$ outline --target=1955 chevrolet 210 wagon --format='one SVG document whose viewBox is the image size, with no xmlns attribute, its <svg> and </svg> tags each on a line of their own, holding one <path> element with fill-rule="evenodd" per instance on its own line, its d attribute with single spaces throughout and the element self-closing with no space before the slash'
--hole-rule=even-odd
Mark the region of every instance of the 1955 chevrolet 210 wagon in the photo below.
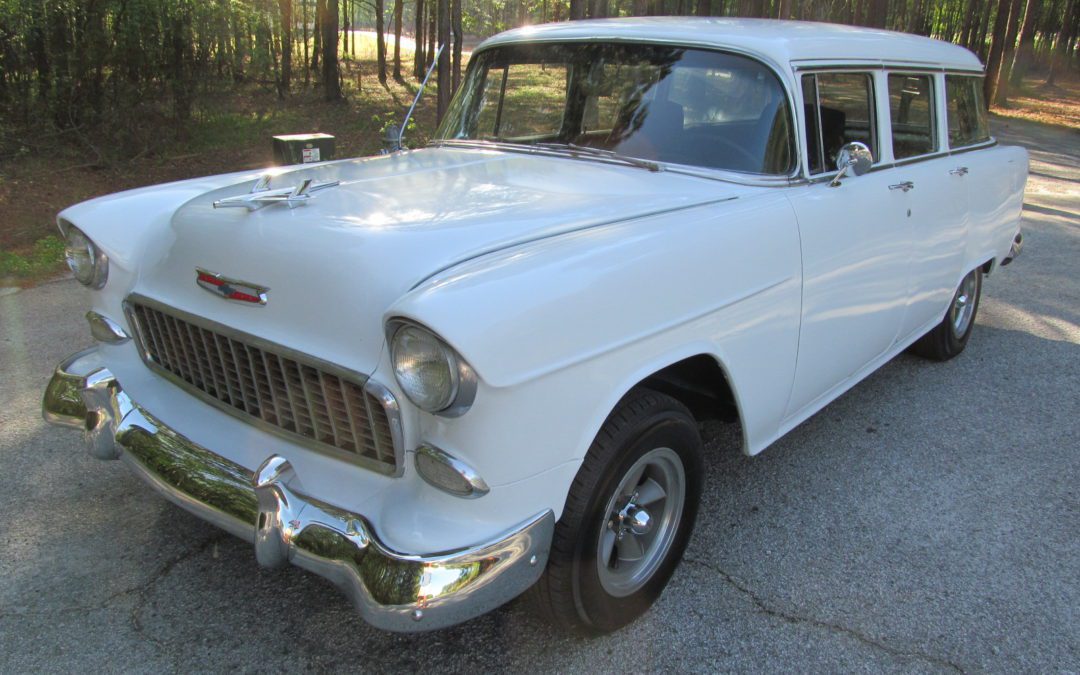
<svg viewBox="0 0 1080 675">
<path fill-rule="evenodd" d="M 252 543 L 260 565 L 298 564 L 339 584 L 368 622 L 395 632 L 434 629 L 475 617 L 528 590 L 537 608 L 562 625 L 593 633 L 614 630 L 644 612 L 665 587 L 689 539 L 702 487 L 702 444 L 696 420 L 713 415 L 740 425 L 744 453 L 756 454 L 905 348 L 942 361 L 962 352 L 973 329 L 983 277 L 1016 257 L 1028 155 L 991 138 L 981 96 L 982 66 L 970 51 L 938 41 L 876 30 L 807 23 L 717 19 L 627 19 L 526 27 L 493 37 L 479 47 L 433 143 L 380 156 L 210 177 L 130 191 L 75 205 L 58 215 L 74 276 L 93 291 L 88 320 L 96 345 L 60 363 L 44 397 L 46 419 L 81 429 L 93 456 L 122 460 L 167 499 Z"/>
</svg>

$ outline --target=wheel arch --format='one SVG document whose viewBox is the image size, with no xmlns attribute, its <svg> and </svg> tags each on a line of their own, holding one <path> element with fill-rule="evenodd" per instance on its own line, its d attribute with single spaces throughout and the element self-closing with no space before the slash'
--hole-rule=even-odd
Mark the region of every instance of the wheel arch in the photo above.
<svg viewBox="0 0 1080 675">
<path fill-rule="evenodd" d="M 590 425 L 588 440 L 584 447 L 588 448 L 606 421 L 625 397 L 636 388 L 645 387 L 667 394 L 686 405 L 697 420 L 715 418 L 738 424 L 742 441 L 742 451 L 748 455 L 747 436 L 742 405 L 737 388 L 722 355 L 717 353 L 712 345 L 690 344 L 664 353 L 649 361 L 623 378 L 620 385 L 612 388 L 613 395 L 598 408 L 600 412 L 594 424 Z"/>
</svg>

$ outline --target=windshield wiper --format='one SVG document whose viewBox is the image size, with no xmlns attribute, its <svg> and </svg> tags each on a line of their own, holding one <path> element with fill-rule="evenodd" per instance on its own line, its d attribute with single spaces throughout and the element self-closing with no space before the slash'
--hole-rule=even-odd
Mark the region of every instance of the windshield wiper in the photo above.
<svg viewBox="0 0 1080 675">
<path fill-rule="evenodd" d="M 547 149 L 568 151 L 575 154 L 607 159 L 624 163 L 658 173 L 663 167 L 657 162 L 624 155 L 611 150 L 579 145 L 573 143 L 539 142 L 531 145 Z"/>
</svg>

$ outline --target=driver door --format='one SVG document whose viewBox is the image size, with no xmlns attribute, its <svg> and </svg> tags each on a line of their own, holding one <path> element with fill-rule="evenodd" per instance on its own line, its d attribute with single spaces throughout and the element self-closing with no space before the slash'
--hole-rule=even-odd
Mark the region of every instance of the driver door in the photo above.
<svg viewBox="0 0 1080 675">
<path fill-rule="evenodd" d="M 905 318 L 909 271 L 908 197 L 892 167 L 877 164 L 880 154 L 878 119 L 883 119 L 875 95 L 875 75 L 867 73 L 847 71 L 804 75 L 802 83 L 810 183 L 790 193 L 799 224 L 803 262 L 803 298 L 800 337 L 796 373 L 785 417 L 790 418 L 806 415 L 850 385 L 851 377 L 879 358 L 893 345 Z M 856 141 L 867 144 L 875 159 L 875 165 L 866 175 L 844 177 L 836 188 L 829 185 L 835 172 L 835 155 L 844 144 Z"/>
</svg>

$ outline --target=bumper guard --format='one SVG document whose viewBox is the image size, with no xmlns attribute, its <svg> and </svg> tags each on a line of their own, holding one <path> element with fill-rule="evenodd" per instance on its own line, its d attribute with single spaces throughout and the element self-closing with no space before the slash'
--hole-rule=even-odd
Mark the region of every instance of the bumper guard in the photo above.
<svg viewBox="0 0 1080 675">
<path fill-rule="evenodd" d="M 109 370 L 79 363 L 95 349 L 72 355 L 59 365 L 43 396 L 43 417 L 50 423 L 82 429 L 89 452 L 99 459 L 120 459 L 164 497 L 199 517 L 255 545 L 256 560 L 263 566 L 275 567 L 291 563 L 331 580 L 343 590 L 366 621 L 381 629 L 403 632 L 437 629 L 465 621 L 500 606 L 530 587 L 539 577 L 546 563 L 554 527 L 554 513 L 546 510 L 485 545 L 433 555 L 408 555 L 391 550 L 378 541 L 365 518 L 307 496 L 289 461 L 278 455 L 270 456 L 254 473 L 196 444 L 166 426 L 129 398 Z"/>
</svg>

